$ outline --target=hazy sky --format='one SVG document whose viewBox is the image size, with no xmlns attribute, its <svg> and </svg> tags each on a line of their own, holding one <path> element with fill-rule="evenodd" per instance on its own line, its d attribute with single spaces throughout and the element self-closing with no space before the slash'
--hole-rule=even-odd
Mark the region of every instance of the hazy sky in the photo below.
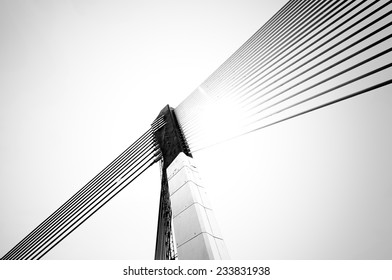
<svg viewBox="0 0 392 280">
<path fill-rule="evenodd" d="M 286 1 L 221 1 L 0 1 L 0 255 L 4 254 L 86 183 L 144 132 L 166 104 L 175 107 L 277 11 Z M 197 163 L 211 200 L 231 257 L 237 259 L 392 258 L 391 222 L 392 204 L 392 155 L 391 142 L 392 99 L 391 86 L 194 154 Z M 48 254 L 47 259 L 153 259 L 160 187 L 159 166 L 155 165 Z"/>
</svg>

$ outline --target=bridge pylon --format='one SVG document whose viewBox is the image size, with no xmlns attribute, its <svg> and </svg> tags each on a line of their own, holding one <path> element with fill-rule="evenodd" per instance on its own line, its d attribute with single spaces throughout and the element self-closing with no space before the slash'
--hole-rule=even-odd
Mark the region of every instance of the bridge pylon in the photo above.
<svg viewBox="0 0 392 280">
<path fill-rule="evenodd" d="M 186 140 L 179 126 L 173 109 L 168 104 L 161 111 L 154 123 L 164 121 L 165 125 L 154 131 L 156 141 L 162 153 L 162 180 L 156 243 L 155 259 L 181 259 L 185 260 L 196 259 L 229 259 L 228 252 L 210 203 L 208 199 L 206 187 L 202 182 Z"/>
</svg>

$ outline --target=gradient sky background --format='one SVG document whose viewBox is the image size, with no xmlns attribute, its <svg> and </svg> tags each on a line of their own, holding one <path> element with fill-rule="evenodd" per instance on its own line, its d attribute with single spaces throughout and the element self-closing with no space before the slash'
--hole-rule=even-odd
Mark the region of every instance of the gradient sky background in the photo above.
<svg viewBox="0 0 392 280">
<path fill-rule="evenodd" d="M 166 104 L 175 107 L 200 84 L 273 15 L 287 1 L 83 1 L 0 1 L 0 255 L 4 254 L 86 183 L 144 132 Z M 230 254 L 233 259 L 392 259 L 392 175 L 391 90 L 389 86 L 364 95 L 194 154 L 202 178 L 206 186 Z M 46 259 L 153 259 L 160 187 L 159 165 L 155 165 L 48 254 Z"/>
</svg>

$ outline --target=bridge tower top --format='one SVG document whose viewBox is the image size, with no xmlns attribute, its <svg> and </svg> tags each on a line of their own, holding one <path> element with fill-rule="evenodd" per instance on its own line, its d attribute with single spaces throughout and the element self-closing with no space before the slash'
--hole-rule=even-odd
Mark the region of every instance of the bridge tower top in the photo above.
<svg viewBox="0 0 392 280">
<path fill-rule="evenodd" d="M 158 121 L 163 120 L 166 124 L 160 128 L 154 131 L 155 138 L 161 150 L 163 158 L 163 169 L 165 170 L 181 152 L 192 158 L 192 155 L 189 147 L 182 132 L 178 122 L 173 108 L 168 105 L 166 105 L 160 112 L 158 116 L 154 122 Z"/>
</svg>

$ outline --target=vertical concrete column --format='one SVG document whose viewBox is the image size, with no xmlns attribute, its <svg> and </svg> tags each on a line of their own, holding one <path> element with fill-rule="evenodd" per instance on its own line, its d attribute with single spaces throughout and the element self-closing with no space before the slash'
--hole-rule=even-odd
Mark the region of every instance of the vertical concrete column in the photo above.
<svg viewBox="0 0 392 280">
<path fill-rule="evenodd" d="M 172 211 L 174 234 L 177 247 L 178 259 L 229 259 L 228 253 L 217 223 L 210 203 L 207 197 L 206 189 L 203 185 L 193 159 L 181 152 L 169 166 L 166 171 L 167 174 Z"/>
</svg>

